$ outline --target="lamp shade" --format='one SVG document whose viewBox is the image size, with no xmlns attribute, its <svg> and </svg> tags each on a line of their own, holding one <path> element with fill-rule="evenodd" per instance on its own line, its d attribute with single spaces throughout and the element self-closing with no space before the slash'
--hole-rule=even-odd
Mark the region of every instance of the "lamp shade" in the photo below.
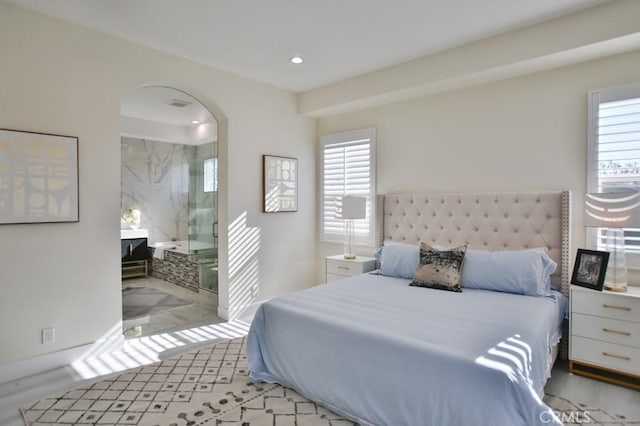
<svg viewBox="0 0 640 426">
<path fill-rule="evenodd" d="M 610 193 L 588 193 L 585 197 L 585 214 L 584 225 L 588 227 L 615 228 L 640 228 L 640 193 L 636 192 L 614 192 Z"/>
<path fill-rule="evenodd" d="M 342 199 L 337 201 L 336 217 L 343 219 L 362 219 L 366 218 L 366 197 L 348 196 L 343 196 Z"/>
</svg>

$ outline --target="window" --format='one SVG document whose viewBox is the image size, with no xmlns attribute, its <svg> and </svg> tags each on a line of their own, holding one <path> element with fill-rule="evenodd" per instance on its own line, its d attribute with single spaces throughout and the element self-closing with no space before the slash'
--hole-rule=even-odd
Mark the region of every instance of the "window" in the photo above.
<svg viewBox="0 0 640 426">
<path fill-rule="evenodd" d="M 336 199 L 345 195 L 360 196 L 366 197 L 366 218 L 354 221 L 355 244 L 373 245 L 375 224 L 374 212 L 375 200 L 375 128 L 363 129 L 321 136 L 320 140 L 321 148 L 321 241 L 344 241 L 344 220 L 335 217 Z"/>
<path fill-rule="evenodd" d="M 635 85 L 590 91 L 589 96 L 588 123 L 588 153 L 587 182 L 588 192 L 609 192 L 629 190 L 640 191 L 640 85 Z M 629 266 L 640 269 L 640 229 L 624 229 L 625 244 Z M 603 229 L 598 229 L 599 233 L 593 232 L 588 235 L 589 243 L 599 249 L 604 249 L 602 234 Z"/>
<path fill-rule="evenodd" d="M 204 192 L 213 192 L 218 191 L 218 175 L 217 170 L 218 166 L 217 157 L 206 159 L 204 161 Z"/>
</svg>

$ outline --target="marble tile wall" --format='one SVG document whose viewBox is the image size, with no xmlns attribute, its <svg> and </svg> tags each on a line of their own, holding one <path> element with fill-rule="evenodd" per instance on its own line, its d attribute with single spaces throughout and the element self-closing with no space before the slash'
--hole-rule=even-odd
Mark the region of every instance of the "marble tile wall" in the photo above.
<svg viewBox="0 0 640 426">
<path fill-rule="evenodd" d="M 176 240 L 187 240 L 189 231 L 188 222 L 189 165 L 196 157 L 196 147 L 194 146 L 123 137 L 121 141 L 121 152 L 122 164 L 121 183 L 122 201 L 121 206 L 122 212 L 132 209 L 138 209 L 141 213 L 140 228 L 149 230 L 149 243 Z"/>
</svg>

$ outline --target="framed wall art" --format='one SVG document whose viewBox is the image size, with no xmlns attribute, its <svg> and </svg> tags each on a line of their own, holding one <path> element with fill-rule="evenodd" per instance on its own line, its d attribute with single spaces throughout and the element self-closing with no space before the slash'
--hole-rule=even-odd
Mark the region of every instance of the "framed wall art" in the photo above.
<svg viewBox="0 0 640 426">
<path fill-rule="evenodd" d="M 59 222 L 79 222 L 78 181 L 78 137 L 0 129 L 0 224 L 52 223 Z"/>
<path fill-rule="evenodd" d="M 277 212 L 294 212 L 298 210 L 297 189 L 297 159 L 293 158 L 268 155 L 263 155 L 263 211 L 268 213 Z"/>
<path fill-rule="evenodd" d="M 571 283 L 577 285 L 599 291 L 602 291 L 608 263 L 609 256 L 609 252 L 582 249 L 578 249 L 572 276 Z"/>
</svg>

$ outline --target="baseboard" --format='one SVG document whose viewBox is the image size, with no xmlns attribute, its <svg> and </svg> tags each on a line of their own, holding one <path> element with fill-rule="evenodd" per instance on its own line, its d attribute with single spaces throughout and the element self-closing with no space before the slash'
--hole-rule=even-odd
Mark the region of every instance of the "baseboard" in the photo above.
<svg viewBox="0 0 640 426">
<path fill-rule="evenodd" d="M 236 307 L 231 308 L 231 309 L 218 305 L 217 310 L 217 315 L 221 318 L 230 321 L 237 319 L 241 317 L 248 316 L 253 317 L 253 316 L 261 304 L 267 301 L 268 299 L 242 306 Z"/>
<path fill-rule="evenodd" d="M 217 310 L 217 316 L 220 318 L 228 321 L 229 319 L 229 310 L 226 308 L 222 306 L 218 305 Z"/>
<path fill-rule="evenodd" d="M 102 340 L 92 343 L 71 348 L 4 365 L 0 365 L 0 397 L 16 391 L 16 389 L 28 386 L 29 377 L 43 373 L 52 370 L 70 365 L 74 362 L 85 357 L 87 353 L 91 353 L 92 358 L 102 354 L 98 348 L 104 348 L 110 353 L 123 348 L 125 339 L 123 335 L 119 335 L 106 340 Z"/>
</svg>

